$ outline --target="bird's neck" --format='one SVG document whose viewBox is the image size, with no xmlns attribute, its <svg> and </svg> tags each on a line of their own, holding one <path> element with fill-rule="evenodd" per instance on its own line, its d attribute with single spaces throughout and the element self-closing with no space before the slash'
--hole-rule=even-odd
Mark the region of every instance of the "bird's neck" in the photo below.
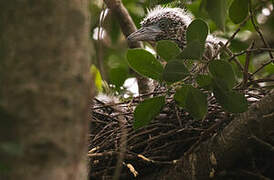
<svg viewBox="0 0 274 180">
<path fill-rule="evenodd" d="M 171 38 L 170 40 L 174 41 L 181 49 L 184 49 L 186 46 L 186 26 L 183 26 L 177 29 L 177 30 Z"/>
</svg>

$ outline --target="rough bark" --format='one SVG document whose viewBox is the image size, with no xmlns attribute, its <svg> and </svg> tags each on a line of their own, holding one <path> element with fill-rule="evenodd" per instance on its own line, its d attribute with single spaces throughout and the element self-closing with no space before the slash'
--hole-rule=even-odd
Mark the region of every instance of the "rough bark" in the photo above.
<svg viewBox="0 0 274 180">
<path fill-rule="evenodd" d="M 86 162 L 85 158 L 86 150 L 86 136 L 88 128 L 87 113 L 88 96 L 90 95 L 88 44 L 89 37 L 87 9 L 87 0 L 70 0 L 66 1 L 46 0 L 37 1 L 33 0 L 26 1 L 14 0 L 0 1 L 0 116 L 1 120 L 0 135 L 0 179 L 10 180 L 30 180 L 34 179 L 45 180 L 53 179 L 64 180 L 77 180 L 86 178 Z"/>
<path fill-rule="evenodd" d="M 172 166 L 163 170 L 159 173 L 146 177 L 145 179 L 170 179 L 174 180 L 178 179 L 192 180 L 199 179 L 209 179 L 214 177 L 217 173 L 232 167 L 234 162 L 246 153 L 249 148 L 254 148 L 257 144 L 249 140 L 254 136 L 262 140 L 263 140 L 270 136 L 274 128 L 274 92 L 265 97 L 259 102 L 251 106 L 247 112 L 241 114 L 232 121 L 221 133 L 213 135 L 210 139 L 202 143 L 190 153 L 184 156 Z"/>
</svg>

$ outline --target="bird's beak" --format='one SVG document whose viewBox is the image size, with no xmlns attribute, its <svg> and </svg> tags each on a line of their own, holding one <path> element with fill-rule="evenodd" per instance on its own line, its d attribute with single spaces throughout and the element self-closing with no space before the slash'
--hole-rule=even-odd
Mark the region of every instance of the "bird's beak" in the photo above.
<svg viewBox="0 0 274 180">
<path fill-rule="evenodd" d="M 143 27 L 129 35 L 127 38 L 129 41 L 156 41 L 156 37 L 164 32 L 158 28 L 160 27 L 154 26 L 149 26 L 147 27 Z"/>
</svg>

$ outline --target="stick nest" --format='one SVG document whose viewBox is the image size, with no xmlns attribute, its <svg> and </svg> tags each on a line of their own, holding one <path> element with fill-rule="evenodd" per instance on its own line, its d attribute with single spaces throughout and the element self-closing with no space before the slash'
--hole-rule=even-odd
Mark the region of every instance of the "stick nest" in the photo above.
<svg viewBox="0 0 274 180">
<path fill-rule="evenodd" d="M 106 103 L 94 98 L 91 110 L 90 124 L 89 147 L 88 158 L 89 156 L 90 179 L 112 179 L 114 172 L 117 167 L 117 163 L 120 158 L 122 166 L 121 169 L 120 179 L 130 179 L 135 176 L 139 177 L 163 167 L 170 165 L 183 155 L 190 152 L 198 146 L 202 142 L 216 133 L 220 132 L 236 115 L 225 111 L 221 107 L 216 101 L 212 94 L 208 94 L 208 112 L 204 120 L 195 120 L 183 109 L 179 108 L 171 97 L 166 97 L 166 104 L 159 115 L 148 125 L 135 131 L 132 126 L 134 119 L 133 115 L 135 107 L 147 97 L 153 97 L 164 94 L 166 92 L 155 92 L 145 95 L 139 96 L 123 102 L 116 103 L 110 102 Z M 262 90 L 246 90 L 245 93 L 248 100 L 249 104 L 256 102 L 266 95 L 267 92 Z M 124 142 L 121 141 L 124 134 Z"/>
</svg>

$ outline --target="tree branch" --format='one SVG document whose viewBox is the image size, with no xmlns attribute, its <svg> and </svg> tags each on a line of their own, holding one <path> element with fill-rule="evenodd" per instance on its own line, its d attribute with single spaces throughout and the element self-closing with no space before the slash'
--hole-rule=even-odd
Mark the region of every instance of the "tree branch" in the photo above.
<svg viewBox="0 0 274 180">
<path fill-rule="evenodd" d="M 121 1 L 122 0 L 104 0 L 104 1 L 107 6 L 111 11 L 114 15 L 119 23 L 122 31 L 125 37 L 129 36 L 129 35 L 137 30 L 137 29 L 131 17 L 126 9 L 123 5 Z M 137 79 L 139 88 L 139 92 L 140 94 L 144 94 L 150 92 L 151 87 L 149 85 L 149 81 L 148 79 L 143 77 L 136 73 L 134 73 Z M 142 47 L 142 43 L 138 42 L 129 42 L 128 40 L 128 44 L 130 48 L 137 48 Z"/>
</svg>

